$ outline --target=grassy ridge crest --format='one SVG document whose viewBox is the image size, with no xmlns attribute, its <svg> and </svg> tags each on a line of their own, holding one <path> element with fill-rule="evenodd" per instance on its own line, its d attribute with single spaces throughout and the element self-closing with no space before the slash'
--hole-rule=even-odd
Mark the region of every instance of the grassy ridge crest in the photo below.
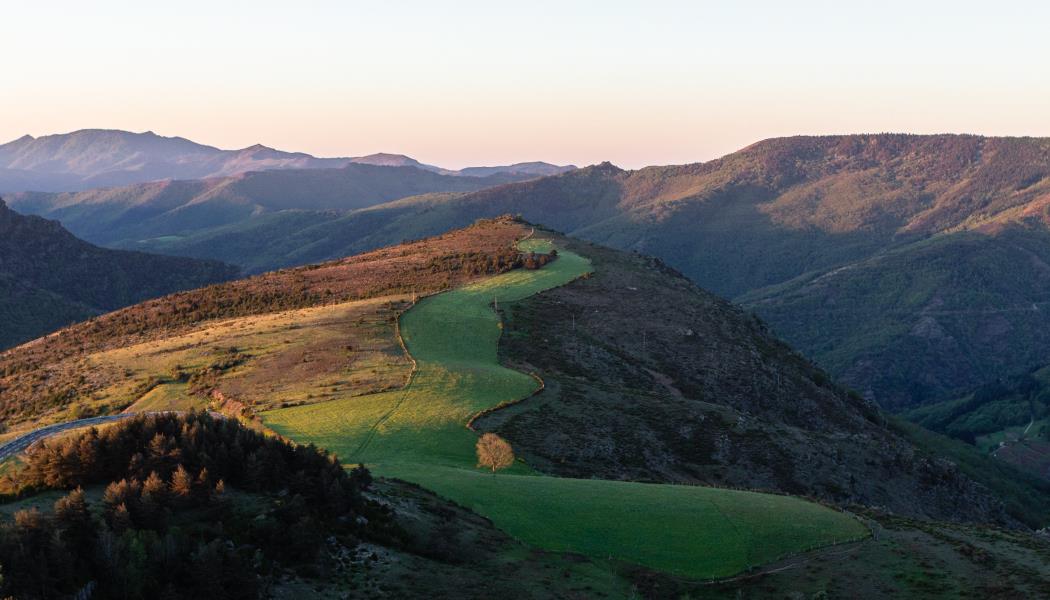
<svg viewBox="0 0 1050 600">
<path fill-rule="evenodd" d="M 288 437 L 328 448 L 350 462 L 365 462 L 378 473 L 419 483 L 489 518 L 513 536 L 548 550 L 577 552 L 597 558 L 613 558 L 696 579 L 725 577 L 794 552 L 864 536 L 867 531 L 858 521 L 821 506 L 792 497 L 689 486 L 658 485 L 539 476 L 523 463 L 516 464 L 508 474 L 486 477 L 474 468 L 473 445 L 477 435 L 464 425 L 479 411 L 531 395 L 539 384 L 531 376 L 499 365 L 497 350 L 502 324 L 492 305 L 510 303 L 566 283 L 591 271 L 589 259 L 560 249 L 558 259 L 539 270 L 516 270 L 424 299 L 402 316 L 400 327 L 406 346 L 419 366 L 410 384 L 399 391 L 271 411 L 262 416 L 269 426 Z M 549 240 L 528 240 L 520 246 L 527 251 L 550 251 Z"/>
</svg>

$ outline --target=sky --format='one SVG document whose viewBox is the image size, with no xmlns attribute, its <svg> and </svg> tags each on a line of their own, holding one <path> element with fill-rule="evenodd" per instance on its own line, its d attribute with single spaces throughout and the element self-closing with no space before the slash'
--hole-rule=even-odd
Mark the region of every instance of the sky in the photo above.
<svg viewBox="0 0 1050 600">
<path fill-rule="evenodd" d="M 356 156 L 380 151 L 402 153 L 448 168 L 535 160 L 582 165 L 608 160 L 626 168 L 710 160 L 767 137 L 802 134 L 893 132 L 1050 136 L 1050 2 L 870 2 L 542 1 L 519 2 L 309 1 L 197 2 L 0 0 L 0 141 L 97 127 L 177 135 L 228 149 L 260 144 L 323 156 Z"/>
</svg>

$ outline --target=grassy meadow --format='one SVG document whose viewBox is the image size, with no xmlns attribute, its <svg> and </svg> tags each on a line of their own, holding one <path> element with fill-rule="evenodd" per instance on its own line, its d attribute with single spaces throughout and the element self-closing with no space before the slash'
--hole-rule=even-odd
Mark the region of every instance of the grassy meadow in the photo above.
<svg viewBox="0 0 1050 600">
<path fill-rule="evenodd" d="M 262 416 L 267 426 L 297 441 L 314 443 L 337 453 L 346 463 L 367 463 L 376 473 L 416 482 L 478 512 L 515 537 L 548 550 L 577 552 L 595 558 L 620 560 L 697 579 L 727 576 L 786 554 L 866 535 L 866 530 L 857 520 L 815 504 L 789 497 L 688 486 L 642 484 L 539 476 L 521 462 L 494 477 L 475 468 L 474 444 L 478 436 L 465 426 L 469 419 L 482 410 L 524 398 L 538 389 L 539 382 L 530 375 L 501 367 L 496 356 L 501 324 L 493 308 L 566 283 L 591 271 L 590 261 L 576 254 L 561 250 L 558 259 L 539 270 L 520 269 L 422 300 L 400 318 L 401 335 L 417 364 L 409 384 L 400 390 L 265 412 Z M 529 240 L 521 244 L 524 250 L 549 252 L 549 241 Z"/>
</svg>

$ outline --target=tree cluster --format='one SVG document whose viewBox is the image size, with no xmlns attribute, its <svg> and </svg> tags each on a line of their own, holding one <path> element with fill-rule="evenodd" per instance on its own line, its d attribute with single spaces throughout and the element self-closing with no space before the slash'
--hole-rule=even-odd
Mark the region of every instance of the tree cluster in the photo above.
<svg viewBox="0 0 1050 600">
<path fill-rule="evenodd" d="M 315 570 L 319 552 L 331 535 L 350 547 L 363 539 L 395 544 L 403 538 L 388 509 L 362 496 L 372 479 L 362 466 L 347 473 L 334 457 L 311 446 L 295 446 L 206 413 L 139 416 L 108 427 L 50 443 L 30 453 L 19 479 L 25 489 L 75 488 L 46 514 L 34 508 L 16 513 L 13 521 L 0 525 L 0 563 L 5 568 L 0 597 L 39 598 L 69 596 L 92 585 L 92 598 L 161 597 L 258 597 L 280 566 L 308 565 Z M 93 504 L 80 486 L 104 492 Z"/>
<path fill-rule="evenodd" d="M 526 253 L 519 255 L 520 266 L 530 270 L 533 270 L 541 268 L 556 258 L 557 254 L 556 250 L 552 250 L 550 254 L 541 254 L 533 252 Z"/>
</svg>

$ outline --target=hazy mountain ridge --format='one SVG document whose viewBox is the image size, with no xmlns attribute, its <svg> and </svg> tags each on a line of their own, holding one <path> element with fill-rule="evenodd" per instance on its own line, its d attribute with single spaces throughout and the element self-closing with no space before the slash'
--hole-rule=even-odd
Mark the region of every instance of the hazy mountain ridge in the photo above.
<svg viewBox="0 0 1050 600">
<path fill-rule="evenodd" d="M 64 134 L 49 135 L 36 138 L 27 135 L 0 146 L 0 192 L 31 191 L 60 192 L 119 186 L 168 179 L 196 179 L 231 176 L 251 171 L 275 169 L 336 168 L 355 163 L 382 166 L 411 166 L 448 175 L 481 176 L 497 173 L 513 173 L 535 175 L 549 175 L 571 168 L 539 163 L 502 167 L 482 168 L 482 172 L 468 173 L 427 165 L 406 156 L 380 153 L 361 157 L 320 158 L 299 152 L 285 152 L 257 144 L 240 150 L 223 150 L 178 137 L 162 137 L 152 132 L 134 133 L 117 130 L 87 129 Z"/>
<path fill-rule="evenodd" d="M 466 177 L 442 174 L 412 166 L 377 166 L 360 163 L 351 163 L 338 168 L 290 169 L 255 171 L 224 178 L 163 181 L 113 188 L 53 194 L 28 192 L 7 195 L 11 205 L 22 211 L 57 219 L 76 234 L 92 242 L 112 246 L 127 246 L 144 239 L 191 235 L 250 220 L 267 213 L 287 210 L 344 211 L 364 208 L 403 197 L 433 192 L 471 191 L 529 177 L 525 175 L 498 173 L 481 177 Z"/>
</svg>

